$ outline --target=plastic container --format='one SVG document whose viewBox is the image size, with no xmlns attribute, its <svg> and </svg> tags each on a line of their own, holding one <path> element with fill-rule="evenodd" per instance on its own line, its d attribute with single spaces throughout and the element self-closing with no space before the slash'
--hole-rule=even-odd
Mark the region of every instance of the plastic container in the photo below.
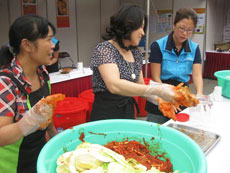
<svg viewBox="0 0 230 173">
<path fill-rule="evenodd" d="M 66 97 L 63 101 L 59 101 L 57 104 L 54 114 L 53 119 L 55 128 L 58 129 L 65 129 L 70 128 L 73 126 L 84 123 L 86 122 L 86 118 L 88 109 L 89 109 L 88 102 L 82 101 L 81 99 L 74 97 Z"/>
<path fill-rule="evenodd" d="M 185 113 L 180 113 L 176 114 L 176 120 L 181 122 L 185 122 L 189 120 L 189 115 Z"/>
<path fill-rule="evenodd" d="M 180 172 L 199 173 L 207 173 L 207 167 L 206 158 L 202 150 L 199 145 L 192 140 L 192 139 L 181 132 L 174 129 L 170 127 L 165 126 L 161 126 L 158 124 L 140 120 L 102 120 L 87 123 L 76 126 L 72 129 L 66 130 L 52 138 L 43 148 L 40 153 L 38 159 L 37 165 L 37 169 L 38 173 L 45 173 L 43 172 L 55 173 L 57 164 L 56 163 L 57 158 L 65 151 L 71 151 L 75 149 L 81 142 L 79 138 L 82 132 L 85 134 L 84 140 L 88 142 L 95 143 L 103 145 L 114 140 L 121 141 L 127 139 L 132 140 L 132 139 L 140 141 L 143 143 L 143 138 L 149 145 L 157 150 L 157 151 L 166 152 L 172 163 L 175 170 L 179 170 Z"/>
<path fill-rule="evenodd" d="M 222 87 L 220 86 L 215 86 L 212 94 L 212 98 L 216 101 L 222 101 L 223 97 L 222 96 Z"/>
<path fill-rule="evenodd" d="M 146 117 L 147 116 L 147 112 L 145 111 L 146 99 L 145 99 L 141 97 L 139 97 L 138 104 L 140 112 L 138 115 L 140 117 Z M 152 78 L 144 78 L 144 81 L 146 85 L 149 85 L 149 83 L 151 79 Z"/>
<path fill-rule="evenodd" d="M 93 89 L 88 89 L 90 90 L 86 90 L 82 92 L 78 95 L 80 99 L 81 98 L 83 100 L 88 102 L 89 106 L 89 108 L 87 114 L 87 122 L 91 121 L 90 120 L 91 115 L 92 107 L 94 100 L 94 96 Z"/>
<path fill-rule="evenodd" d="M 221 70 L 223 71 L 218 71 L 214 73 L 214 75 L 217 79 L 218 83 L 219 84 L 217 85 L 222 87 L 222 95 L 228 98 L 230 98 L 230 70 Z"/>
<path fill-rule="evenodd" d="M 189 123 L 193 124 L 194 126 L 194 127 L 205 130 L 212 131 L 215 123 L 213 120 L 212 112 L 211 109 L 213 108 L 208 106 L 208 101 L 203 101 L 203 103 L 200 99 L 200 104 L 199 104 L 195 107 L 189 107 Z"/>
</svg>

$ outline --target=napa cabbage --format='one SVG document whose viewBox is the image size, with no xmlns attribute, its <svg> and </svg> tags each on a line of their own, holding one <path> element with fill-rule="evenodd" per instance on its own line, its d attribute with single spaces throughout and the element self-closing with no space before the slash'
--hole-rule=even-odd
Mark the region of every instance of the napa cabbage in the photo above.
<svg viewBox="0 0 230 173">
<path fill-rule="evenodd" d="M 77 146 L 77 147 L 74 151 L 70 152 L 67 152 L 61 155 L 57 160 L 57 170 L 56 168 L 57 173 L 118 173 L 116 172 L 123 173 L 161 173 L 160 171 L 153 167 L 149 170 L 143 165 L 137 162 L 136 160 L 132 159 L 127 160 L 121 155 L 101 145 L 97 144 L 93 144 L 86 142 L 84 142 Z"/>
</svg>

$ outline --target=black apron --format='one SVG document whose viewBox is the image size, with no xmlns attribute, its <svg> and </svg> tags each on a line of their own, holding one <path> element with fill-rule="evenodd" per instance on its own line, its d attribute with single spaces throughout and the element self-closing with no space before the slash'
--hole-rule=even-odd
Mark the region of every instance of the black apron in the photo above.
<svg viewBox="0 0 230 173">
<path fill-rule="evenodd" d="M 19 155 L 17 169 L 17 173 L 36 173 L 37 171 L 36 167 L 37 163 L 38 156 L 41 150 L 45 144 L 46 143 L 45 132 L 46 134 L 46 129 L 42 129 L 44 130 L 39 130 L 27 136 L 23 137 L 19 150 Z M 27 100 L 27 103 L 28 107 L 33 107 L 38 101 L 44 97 L 48 96 L 50 92 L 49 89 L 48 77 L 47 74 L 43 73 L 45 83 L 39 90 L 32 92 L 28 95 L 25 89 L 18 81 L 18 80 L 11 75 L 1 71 L 0 75 L 2 75 L 10 77 L 11 79 L 16 85 L 27 97 L 27 99 L 29 95 L 29 104 Z M 13 122 L 16 122 L 15 118 Z"/>
<path fill-rule="evenodd" d="M 99 120 L 112 119 L 134 119 L 135 117 L 135 111 L 134 104 L 136 108 L 138 113 L 139 113 L 139 109 L 136 100 L 132 97 L 123 96 L 115 94 L 111 94 L 110 92 L 98 92 L 96 93 L 95 94 L 94 103 L 93 103 L 91 115 L 91 121 Z"/>
<path fill-rule="evenodd" d="M 153 114 L 164 116 L 160 110 L 159 111 L 158 105 L 156 105 L 148 101 L 146 101 L 146 105 L 145 110 L 150 113 Z M 168 80 L 162 80 L 163 83 L 170 84 L 176 86 L 182 82 L 176 80 L 170 79 Z M 183 110 L 187 107 L 184 106 L 180 106 L 181 110 Z M 188 86 L 188 83 L 184 83 L 183 87 L 184 86 Z"/>
<path fill-rule="evenodd" d="M 42 130 L 39 130 L 27 136 L 25 136 L 21 144 L 19 151 L 19 158 L 18 167 L 17 169 L 18 173 L 37 173 L 36 168 L 38 156 L 41 150 L 45 144 L 46 143 L 45 132 L 46 134 L 46 129 Z M 32 107 L 41 99 L 44 97 L 49 95 L 49 90 L 47 82 L 46 84 L 41 87 L 40 89 L 29 94 L 29 100 Z"/>
</svg>

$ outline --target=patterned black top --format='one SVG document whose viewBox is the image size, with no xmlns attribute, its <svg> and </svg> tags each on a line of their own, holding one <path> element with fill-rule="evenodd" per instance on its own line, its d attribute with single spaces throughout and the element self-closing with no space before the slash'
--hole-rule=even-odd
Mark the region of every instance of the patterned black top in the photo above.
<svg viewBox="0 0 230 173">
<path fill-rule="evenodd" d="M 142 55 L 140 51 L 136 49 L 131 49 L 132 53 L 135 60 L 135 62 L 127 62 L 115 47 L 108 41 L 104 41 L 104 42 L 98 44 L 94 50 L 93 55 L 91 59 L 91 65 L 90 67 L 93 72 L 92 81 L 93 89 L 94 93 L 108 91 L 108 90 L 102 78 L 98 69 L 99 66 L 103 64 L 107 64 L 112 63 L 117 64 L 118 68 L 119 68 L 120 76 L 121 79 L 125 79 L 136 83 L 138 80 L 140 73 L 142 69 Z M 133 70 L 137 78 L 133 79 L 132 80 L 131 74 L 132 76 Z"/>
</svg>

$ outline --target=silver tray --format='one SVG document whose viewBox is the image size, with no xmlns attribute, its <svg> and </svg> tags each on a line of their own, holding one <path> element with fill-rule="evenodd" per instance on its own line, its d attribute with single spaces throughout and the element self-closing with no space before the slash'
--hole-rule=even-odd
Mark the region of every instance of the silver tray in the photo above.
<svg viewBox="0 0 230 173">
<path fill-rule="evenodd" d="M 170 124 L 166 125 L 170 127 L 171 127 L 185 134 L 191 138 L 197 143 L 199 144 L 199 145 L 202 149 L 206 156 L 209 152 L 210 152 L 213 147 L 220 141 L 220 135 L 207 131 L 195 128 L 188 126 L 177 124 L 170 123 Z"/>
</svg>

